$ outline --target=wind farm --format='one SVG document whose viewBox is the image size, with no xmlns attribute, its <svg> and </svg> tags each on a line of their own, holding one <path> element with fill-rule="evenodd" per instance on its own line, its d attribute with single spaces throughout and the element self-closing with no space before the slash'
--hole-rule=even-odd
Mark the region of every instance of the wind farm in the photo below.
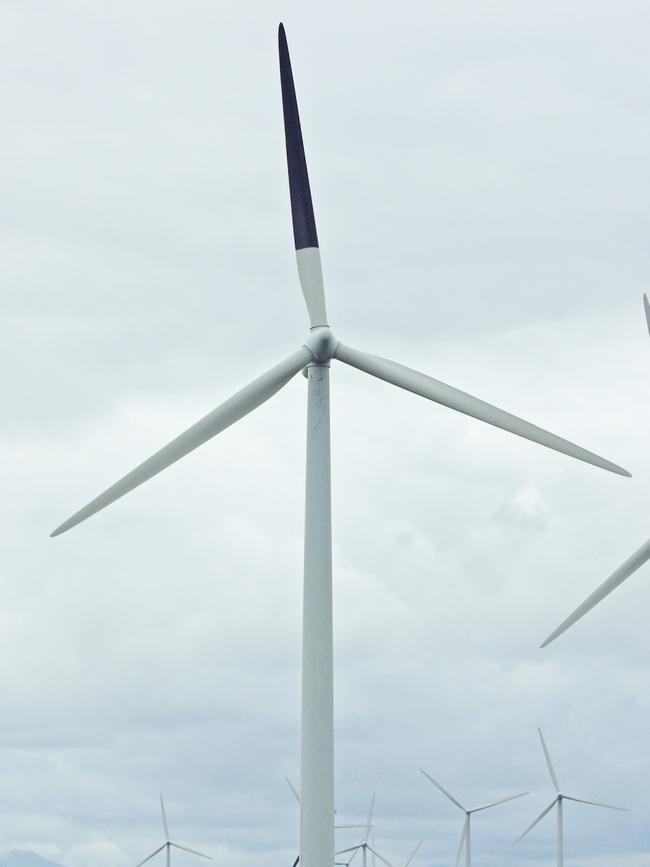
<svg viewBox="0 0 650 867">
<path fill-rule="evenodd" d="M 72 0 L 68 10 L 19 6 L 0 10 L 4 47 L 5 292 L 4 561 L 0 570 L 3 712 L 0 716 L 0 867 L 188 867 L 199 858 L 238 867 L 507 867 L 642 867 L 648 855 L 646 654 L 649 550 L 644 517 L 647 352 L 650 303 L 638 304 L 648 277 L 643 248 L 645 57 L 639 10 L 567 15 L 562 33 L 549 10 L 388 8 L 270 9 L 255 1 L 230 10 L 200 1 L 186 8 L 88 10 Z M 151 810 L 158 800 L 163 834 L 157 841 Z M 585 598 L 544 641 L 539 639 Z"/>
<path fill-rule="evenodd" d="M 604 470 L 623 476 L 631 475 L 626 469 L 588 450 L 471 395 L 401 364 L 346 346 L 335 337 L 328 323 L 320 254 L 295 89 L 285 31 L 281 23 L 278 34 L 281 85 L 293 231 L 299 279 L 311 328 L 301 348 L 255 379 L 69 517 L 50 534 L 54 538 L 75 527 L 153 477 L 265 403 L 301 371 L 306 370 L 308 388 L 303 613 L 301 755 L 301 836 L 300 861 L 303 867 L 321 867 L 334 862 L 334 762 L 331 489 L 330 452 L 330 362 L 334 359 L 407 391 Z"/>
</svg>

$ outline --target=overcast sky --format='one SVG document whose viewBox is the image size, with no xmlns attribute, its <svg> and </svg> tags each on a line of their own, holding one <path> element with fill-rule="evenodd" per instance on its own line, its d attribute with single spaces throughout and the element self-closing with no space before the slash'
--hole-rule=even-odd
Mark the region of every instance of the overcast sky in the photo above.
<svg viewBox="0 0 650 867">
<path fill-rule="evenodd" d="M 58 540 L 47 536 L 56 525 L 122 474 L 303 341 L 307 326 L 293 255 L 277 58 L 277 23 L 284 20 L 292 54 L 333 328 L 350 345 L 394 358 L 536 422 L 630 469 L 632 480 L 605 473 L 439 407 L 337 364 L 332 367 L 337 810 L 345 822 L 362 818 L 376 789 L 376 847 L 398 867 L 421 836 L 427 838 L 413 867 L 448 867 L 455 855 L 463 816 L 417 772 L 422 766 L 468 806 L 529 789 L 532 795 L 477 817 L 473 834 L 477 865 L 554 865 L 554 821 L 549 816 L 517 849 L 509 845 L 553 797 L 535 727 L 542 725 L 564 791 L 633 808 L 629 815 L 569 803 L 565 815 L 568 866 L 637 867 L 650 864 L 649 565 L 549 649 L 537 649 L 544 637 L 650 534 L 650 347 L 640 299 L 650 284 L 649 6 L 644 2 L 270 3 L 0 0 L 2 463 L 0 615 L 0 849 L 29 848 L 72 867 L 130 867 L 163 842 L 157 797 L 165 792 L 172 836 L 232 867 L 289 867 L 298 849 L 298 811 L 283 778 L 298 782 L 300 633 L 306 387 L 300 375 L 267 405 L 125 499 Z M 341 832 L 340 847 L 356 842 L 356 832 Z"/>
</svg>

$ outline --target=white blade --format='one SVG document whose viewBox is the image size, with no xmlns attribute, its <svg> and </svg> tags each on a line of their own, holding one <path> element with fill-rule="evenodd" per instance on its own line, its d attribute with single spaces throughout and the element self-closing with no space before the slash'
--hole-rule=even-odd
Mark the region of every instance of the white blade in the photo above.
<svg viewBox="0 0 650 867">
<path fill-rule="evenodd" d="M 163 798 L 162 794 L 160 794 L 160 801 L 162 817 L 163 826 L 165 835 L 165 840 L 169 841 L 170 838 L 166 815 Z"/>
<path fill-rule="evenodd" d="M 596 806 L 614 810 L 621 811 L 630 812 L 629 808 L 625 808 L 608 804 L 601 802 L 577 798 L 565 795 L 563 797 L 568 800 L 574 801 L 580 803 Z"/>
<path fill-rule="evenodd" d="M 214 860 L 212 857 L 199 851 L 182 845 L 177 843 L 172 842 L 170 845 L 174 846 L 174 847 L 196 855 L 205 859 Z"/>
<path fill-rule="evenodd" d="M 298 804 L 301 804 L 301 801 L 300 796 L 296 789 L 291 782 L 288 777 L 285 777 L 285 779 Z"/>
<path fill-rule="evenodd" d="M 644 293 L 643 299 L 644 301 L 644 307 L 646 319 L 647 324 L 649 333 L 650 335 L 650 303 L 646 294 Z"/>
<path fill-rule="evenodd" d="M 551 803 L 515 841 L 512 845 L 513 846 L 517 845 L 549 812 L 556 804 L 559 798 L 555 798 Z"/>
<path fill-rule="evenodd" d="M 386 859 L 379 854 L 375 849 L 368 845 L 367 847 L 370 852 L 378 859 L 384 863 L 388 867 L 393 867 L 393 865 Z"/>
<path fill-rule="evenodd" d="M 547 646 L 598 604 L 637 570 L 650 558 L 650 538 L 630 557 L 580 605 L 549 635 L 541 645 L 542 648 Z"/>
<path fill-rule="evenodd" d="M 359 851 L 364 847 L 360 846 L 359 846 L 354 849 L 354 850 L 352 854 L 348 860 L 347 862 L 348 866 L 356 856 Z"/>
<path fill-rule="evenodd" d="M 501 799 L 491 803 L 472 809 L 467 812 L 473 813 L 477 812 L 497 806 L 516 799 L 520 798 L 529 794 L 529 792 L 524 792 L 526 793 L 521 793 Z"/>
<path fill-rule="evenodd" d="M 327 325 L 327 315 L 326 311 L 324 289 L 320 252 L 318 247 L 311 247 L 296 250 L 297 265 L 300 283 L 310 319 L 311 328 Z"/>
<path fill-rule="evenodd" d="M 370 832 L 373 826 L 372 824 L 375 802 L 375 793 L 373 792 L 365 828 L 366 828 L 365 833 L 363 838 L 363 842 L 367 842 Z"/>
<path fill-rule="evenodd" d="M 369 827 L 367 824 L 363 823 L 357 824 L 341 824 L 335 825 L 335 829 L 359 829 L 364 828 L 364 829 Z M 370 828 L 375 827 L 371 825 Z"/>
<path fill-rule="evenodd" d="M 418 843 L 405 863 L 404 867 L 408 867 L 411 862 L 417 853 L 424 842 L 425 838 L 422 838 Z"/>
<path fill-rule="evenodd" d="M 148 856 L 135 867 L 140 867 L 158 854 L 164 849 L 165 849 L 167 844 L 165 843 L 160 847 Z"/>
<path fill-rule="evenodd" d="M 435 786 L 451 801 L 464 812 L 466 812 L 465 809 L 459 801 L 455 798 L 435 780 L 425 771 L 422 769 L 420 769 L 421 773 Z"/>
<path fill-rule="evenodd" d="M 340 344 L 334 354 L 336 358 L 371 375 L 440 404 L 580 460 L 621 475 L 630 476 L 628 471 L 609 461 L 541 428 L 457 389 L 409 368 L 383 358 L 365 353 Z"/>
<path fill-rule="evenodd" d="M 455 867 L 458 867 L 465 842 L 467 834 L 469 821 L 469 817 L 467 815 L 463 824 L 463 828 L 458 849 L 455 863 Z"/>
<path fill-rule="evenodd" d="M 300 350 L 253 381 L 106 490 L 53 531 L 50 536 L 57 536 L 85 520 L 146 481 L 195 449 L 255 409 L 279 391 L 292 377 L 314 359 L 312 354 L 304 345 Z"/>
<path fill-rule="evenodd" d="M 551 779 L 557 793 L 560 793 L 560 787 L 544 738 L 540 727 L 538 727 L 538 731 L 545 758 Z"/>
<path fill-rule="evenodd" d="M 335 852 L 336 857 L 337 856 L 348 853 L 353 852 L 357 853 L 356 852 L 361 848 L 363 848 L 363 844 L 361 844 Z"/>
</svg>

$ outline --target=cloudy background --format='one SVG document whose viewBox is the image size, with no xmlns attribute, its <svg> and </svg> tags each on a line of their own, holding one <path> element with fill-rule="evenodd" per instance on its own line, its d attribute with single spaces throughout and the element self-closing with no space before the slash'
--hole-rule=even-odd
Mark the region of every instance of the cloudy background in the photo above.
<svg viewBox="0 0 650 867">
<path fill-rule="evenodd" d="M 300 615 L 306 389 L 302 376 L 253 415 L 101 515 L 55 541 L 47 536 L 65 517 L 229 394 L 299 345 L 307 327 L 293 256 L 276 51 L 276 23 L 286 21 L 300 102 L 332 323 L 342 340 L 409 364 L 543 425 L 631 469 L 633 480 L 604 473 L 428 403 L 337 364 L 332 370 L 336 679 L 337 808 L 341 820 L 359 820 L 377 790 L 377 848 L 399 867 L 418 838 L 427 836 L 415 867 L 441 867 L 452 863 L 463 818 L 417 771 L 423 766 L 469 806 L 527 789 L 532 795 L 475 819 L 475 862 L 487 865 L 553 865 L 554 823 L 550 816 L 515 850 L 508 846 L 553 796 L 535 729 L 542 725 L 565 791 L 632 807 L 630 815 L 570 804 L 566 810 L 567 863 L 576 867 L 639 867 L 650 864 L 649 566 L 550 648 L 538 650 L 541 640 L 650 534 L 650 351 L 640 298 L 650 282 L 649 8 L 644 2 L 312 3 L 0 1 L 2 467 L 2 556 L 0 578 L 0 849 L 29 849 L 72 867 L 131 866 L 163 842 L 156 797 L 166 793 L 172 836 L 232 867 L 288 867 L 297 851 L 298 813 L 283 777 L 298 780 Z"/>
</svg>

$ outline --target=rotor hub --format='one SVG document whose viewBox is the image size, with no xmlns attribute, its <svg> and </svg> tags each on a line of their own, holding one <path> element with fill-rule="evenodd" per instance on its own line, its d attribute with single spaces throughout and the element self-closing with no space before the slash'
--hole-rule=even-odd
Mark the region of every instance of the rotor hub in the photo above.
<svg viewBox="0 0 650 867">
<path fill-rule="evenodd" d="M 310 331 L 304 344 L 312 354 L 316 363 L 327 363 L 334 355 L 339 343 L 328 326 L 320 326 L 314 328 Z"/>
</svg>

